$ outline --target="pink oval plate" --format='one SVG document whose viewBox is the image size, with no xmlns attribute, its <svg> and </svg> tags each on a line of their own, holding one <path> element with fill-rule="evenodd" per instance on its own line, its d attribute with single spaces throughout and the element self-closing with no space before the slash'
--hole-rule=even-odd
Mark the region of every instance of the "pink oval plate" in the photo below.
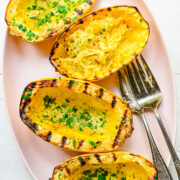
<svg viewBox="0 0 180 180">
<path fill-rule="evenodd" d="M 46 41 L 35 44 L 27 43 L 19 38 L 11 36 L 7 34 L 4 56 L 4 84 L 6 100 L 8 110 L 10 119 L 18 145 L 19 145 L 21 153 L 34 178 L 41 180 L 47 179 L 52 176 L 53 168 L 64 160 L 77 154 L 75 153 L 69 152 L 44 141 L 32 133 L 22 122 L 19 116 L 19 104 L 22 92 L 25 86 L 31 81 L 47 77 L 55 77 L 59 76 L 50 63 L 48 59 L 51 48 L 56 38 L 52 38 Z M 175 91 L 173 77 L 167 53 L 159 31 L 155 22 L 150 12 L 142 0 L 97 0 L 94 9 L 100 8 L 113 5 L 127 4 L 132 5 L 137 7 L 148 22 L 149 22 L 151 31 L 148 43 L 143 52 L 143 54 L 157 79 L 162 90 L 163 96 L 163 101 L 159 109 L 161 115 L 170 137 L 173 143 L 175 138 L 176 122 L 176 106 Z M 151 160 L 151 153 L 148 141 L 141 119 L 135 116 L 134 117 L 135 130 L 132 135 L 119 150 L 130 151 L 141 155 Z M 147 118 L 156 142 L 164 159 L 168 163 L 170 156 L 166 145 L 157 123 L 154 116 L 151 112 L 147 112 Z M 117 84 L 117 75 L 115 74 L 110 77 L 96 83 L 110 90 L 119 95 L 119 92 Z"/>
</svg>

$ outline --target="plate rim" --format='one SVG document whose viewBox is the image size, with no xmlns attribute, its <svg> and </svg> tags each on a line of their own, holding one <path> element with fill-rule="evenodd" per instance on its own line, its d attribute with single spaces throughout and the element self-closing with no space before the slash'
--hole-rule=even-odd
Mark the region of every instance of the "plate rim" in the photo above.
<svg viewBox="0 0 180 180">
<path fill-rule="evenodd" d="M 2 94 L 3 100 L 2 98 L 3 105 L 6 109 L 6 118 L 8 119 L 10 127 L 10 131 L 12 132 L 13 138 L 15 141 L 16 146 L 21 157 L 26 167 L 33 179 L 37 179 L 36 175 L 35 174 L 32 170 L 23 153 L 18 140 L 16 136 L 15 131 L 12 125 L 12 121 L 11 123 L 9 108 L 8 109 L 5 87 L 5 79 L 4 75 L 5 67 L 4 69 L 5 63 L 5 50 L 7 39 L 8 33 L 8 29 L 6 25 L 5 29 L 5 33 L 1 33 L 6 37 L 4 38 L 2 43 L 1 43 L 3 47 L 2 62 Z M 174 105 L 174 110 L 173 110 L 175 122 L 174 121 L 175 131 L 172 132 L 172 142 L 173 146 L 175 145 L 175 141 L 177 133 L 177 93 L 177 89 L 175 85 L 175 75 L 174 75 L 171 61 L 171 57 L 170 57 L 163 38 L 160 30 L 158 24 L 157 24 L 152 12 L 149 7 L 147 2 L 146 4 L 145 1 L 142 1 L 146 7 L 147 7 L 152 18 L 158 31 L 157 32 L 159 35 L 161 39 L 163 47 L 165 51 L 164 51 L 168 59 L 167 63 L 170 68 L 171 79 L 173 87 L 173 93 L 174 99 L 173 97 Z M 169 166 L 170 164 L 171 156 L 169 156 L 167 165 Z M 6 4 L 5 5 L 6 7 Z"/>
</svg>

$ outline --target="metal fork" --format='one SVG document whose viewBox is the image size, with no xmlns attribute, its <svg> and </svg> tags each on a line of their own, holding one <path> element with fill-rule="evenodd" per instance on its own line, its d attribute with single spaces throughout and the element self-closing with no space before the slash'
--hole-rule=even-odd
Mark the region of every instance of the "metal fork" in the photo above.
<svg viewBox="0 0 180 180">
<path fill-rule="evenodd" d="M 173 161 L 175 166 L 178 177 L 180 180 L 180 161 L 177 155 L 166 130 L 162 120 L 158 112 L 158 107 L 162 100 L 162 94 L 157 82 L 146 62 L 142 55 L 140 55 L 141 60 L 145 70 L 147 77 L 145 74 L 139 62 L 137 60 L 137 63 L 139 71 L 134 67 L 134 71 L 137 77 L 135 78 L 141 79 L 141 84 L 143 83 L 145 87 L 146 91 L 146 94 L 143 99 L 143 95 L 139 95 L 138 101 L 139 105 L 145 108 L 149 108 L 149 109 L 153 110 L 154 113 L 157 119 L 159 125 L 166 141 L 168 147 Z M 145 80 L 148 78 L 149 82 Z M 145 99 L 146 97 L 146 100 L 142 100 Z"/>
<path fill-rule="evenodd" d="M 121 71 L 122 72 L 118 71 L 118 75 L 119 83 L 120 90 L 124 100 L 128 102 L 132 111 L 138 113 L 141 117 L 143 121 L 146 131 L 149 141 L 151 150 L 152 152 L 153 161 L 155 165 L 158 172 L 158 178 L 161 180 L 172 180 L 172 177 L 160 153 L 153 138 L 152 134 L 149 127 L 144 114 L 144 109 L 143 107 L 139 105 L 139 97 L 141 93 L 145 95 L 146 95 L 144 87 L 143 87 L 138 84 L 143 82 L 138 78 L 137 80 L 137 72 L 135 77 L 135 73 L 134 71 L 135 67 L 135 64 L 133 63 L 130 64 L 132 65 L 128 65 L 124 67 Z M 142 99 L 141 101 L 146 101 Z M 141 86 L 140 87 L 140 88 L 137 87 Z M 138 91 L 142 90 L 141 91 L 141 92 Z"/>
<path fill-rule="evenodd" d="M 143 56 L 141 54 L 140 57 L 142 64 L 144 68 L 140 65 L 140 63 L 136 57 L 136 66 L 133 62 L 127 67 L 129 72 L 131 83 L 135 83 L 135 87 L 133 89 L 135 97 L 139 105 L 143 107 L 144 108 L 148 108 L 152 110 L 153 110 L 165 139 L 174 163 L 178 177 L 179 177 L 180 180 L 180 161 L 177 155 L 166 130 L 160 116 L 158 112 L 158 107 L 162 100 L 162 94 L 157 82 L 146 62 Z"/>
</svg>

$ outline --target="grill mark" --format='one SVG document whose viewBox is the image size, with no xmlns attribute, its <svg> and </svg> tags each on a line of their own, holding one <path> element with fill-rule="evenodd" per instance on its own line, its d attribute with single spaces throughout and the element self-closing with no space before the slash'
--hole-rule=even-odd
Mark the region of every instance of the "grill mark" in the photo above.
<svg viewBox="0 0 180 180">
<path fill-rule="evenodd" d="M 35 85 L 36 87 L 36 82 L 32 83 L 30 88 L 31 90 L 34 89 Z"/>
<path fill-rule="evenodd" d="M 87 0 L 87 3 L 90 5 L 94 4 L 89 0 Z"/>
<path fill-rule="evenodd" d="M 65 168 L 68 174 L 70 175 L 71 173 L 69 168 L 67 167 L 69 166 L 65 166 Z"/>
<path fill-rule="evenodd" d="M 24 119 L 25 117 L 25 113 L 21 111 L 20 110 L 20 115 L 21 119 Z"/>
<path fill-rule="evenodd" d="M 27 118 L 25 121 L 25 123 L 30 129 L 31 127 L 31 120 Z"/>
<path fill-rule="evenodd" d="M 43 81 L 40 81 L 38 85 L 40 89 L 41 88 L 44 87 L 44 85 L 45 87 L 47 82 L 45 80 L 41 80 Z M 48 85 L 49 85 L 49 84 L 48 83 Z"/>
<path fill-rule="evenodd" d="M 21 119 L 24 119 L 25 117 L 25 113 L 26 111 L 25 110 L 27 105 L 28 105 L 27 101 L 26 100 L 23 104 L 23 106 L 21 110 L 20 111 L 20 115 Z"/>
<path fill-rule="evenodd" d="M 51 37 L 53 34 L 57 32 L 56 30 L 47 35 L 47 38 Z"/>
<path fill-rule="evenodd" d="M 59 45 L 59 42 L 56 42 L 51 51 L 49 59 L 50 59 L 51 62 L 51 57 L 54 55 L 56 47 L 57 49 Z"/>
<path fill-rule="evenodd" d="M 80 162 L 83 167 L 86 163 L 81 157 L 80 157 L 78 159 Z"/>
<path fill-rule="evenodd" d="M 101 160 L 99 154 L 95 154 L 95 156 L 97 160 L 97 161 L 101 163 Z"/>
<path fill-rule="evenodd" d="M 61 147 L 65 147 L 64 146 L 66 143 L 67 137 L 63 136 L 62 140 Z"/>
<path fill-rule="evenodd" d="M 123 127 L 123 123 L 122 123 L 125 119 L 126 121 L 127 113 L 127 109 L 124 114 L 124 117 L 123 118 L 120 126 L 117 134 L 115 138 L 114 142 L 112 146 L 113 148 L 118 144 L 118 140 L 121 133 Z"/>
<path fill-rule="evenodd" d="M 47 38 L 51 37 L 54 33 L 55 32 L 51 32 L 51 33 L 47 35 Z"/>
<path fill-rule="evenodd" d="M 60 58 L 52 58 L 51 61 L 55 61 Z M 55 68 L 56 68 L 56 67 L 55 66 Z"/>
<path fill-rule="evenodd" d="M 81 149 L 79 148 L 83 145 L 84 141 L 85 140 L 81 140 L 79 143 L 78 149 Z"/>
<path fill-rule="evenodd" d="M 43 80 L 42 79 L 39 83 L 40 88 L 41 87 L 48 86 L 49 85 L 49 81 Z"/>
<path fill-rule="evenodd" d="M 65 30 L 67 33 L 69 31 L 69 27 L 68 26 Z"/>
<path fill-rule="evenodd" d="M 75 82 L 71 80 L 70 79 L 68 88 L 71 89 L 74 83 Z"/>
<path fill-rule="evenodd" d="M 91 13 L 94 15 L 97 15 L 97 13 L 95 12 Z"/>
<path fill-rule="evenodd" d="M 113 10 L 109 7 L 109 8 L 106 9 L 109 11 Z"/>
<path fill-rule="evenodd" d="M 65 22 L 65 24 L 70 24 L 72 22 L 68 20 L 64 20 Z"/>
<path fill-rule="evenodd" d="M 134 154 L 130 153 L 131 156 L 136 156 Z"/>
<path fill-rule="evenodd" d="M 38 130 L 38 126 L 35 122 L 32 127 L 33 132 L 36 132 Z"/>
<path fill-rule="evenodd" d="M 113 96 L 112 105 L 111 103 L 112 108 L 114 108 L 117 101 L 116 102 L 116 98 L 117 97 Z"/>
<path fill-rule="evenodd" d="M 116 162 L 117 158 L 114 152 L 113 155 L 114 162 L 115 160 Z"/>
<path fill-rule="evenodd" d="M 85 93 L 87 93 L 87 88 L 88 90 L 89 83 L 85 83 L 85 87 L 83 93 L 87 94 Z"/>
<path fill-rule="evenodd" d="M 47 141 L 49 142 L 51 138 L 52 132 L 50 130 L 47 135 L 46 140 Z"/>
<path fill-rule="evenodd" d="M 54 54 L 55 52 L 55 48 L 56 47 L 52 48 L 50 55 L 50 56 L 49 60 L 50 58 L 50 62 L 52 59 L 51 58 Z"/>
<path fill-rule="evenodd" d="M 78 15 L 82 15 L 83 14 L 82 10 L 79 10 L 75 8 L 74 10 Z"/>
<path fill-rule="evenodd" d="M 101 88 L 99 91 L 100 94 L 99 94 L 98 98 L 101 98 L 103 95 L 104 90 Z"/>
<path fill-rule="evenodd" d="M 55 87 L 53 86 L 55 85 L 57 80 L 55 79 L 53 79 L 51 85 L 51 87 Z"/>
<path fill-rule="evenodd" d="M 78 22 L 79 24 L 83 24 L 83 20 L 81 19 L 79 19 Z"/>
<path fill-rule="evenodd" d="M 67 77 L 69 76 L 65 73 L 60 73 L 63 75 Z"/>
<path fill-rule="evenodd" d="M 59 44 L 59 43 L 58 41 L 55 45 L 55 48 L 58 48 Z"/>
</svg>

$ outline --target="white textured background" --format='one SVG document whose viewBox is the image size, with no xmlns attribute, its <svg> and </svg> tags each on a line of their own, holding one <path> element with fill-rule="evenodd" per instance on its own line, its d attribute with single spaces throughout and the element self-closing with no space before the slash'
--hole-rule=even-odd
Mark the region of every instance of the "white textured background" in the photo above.
<svg viewBox="0 0 180 180">
<path fill-rule="evenodd" d="M 8 0 L 1 0 L 0 5 L 0 180 L 10 180 L 8 179 L 17 180 L 31 180 L 32 178 L 25 165 L 18 151 L 18 147 L 17 147 L 7 115 L 6 108 L 3 101 L 4 99 L 3 93 L 2 74 L 2 68 L 4 48 L 3 49 L 6 31 L 6 25 L 4 19 L 5 10 Z M 175 147 L 177 152 L 180 158 L 180 0 L 144 0 L 147 5 L 152 13 L 157 23 L 165 43 L 171 62 L 172 67 L 173 69 L 176 86 L 177 97 L 178 101 L 178 117 L 176 138 Z M 178 180 L 177 175 L 176 177 L 175 171 L 171 162 L 169 167 L 173 175 L 173 180 Z"/>
</svg>

